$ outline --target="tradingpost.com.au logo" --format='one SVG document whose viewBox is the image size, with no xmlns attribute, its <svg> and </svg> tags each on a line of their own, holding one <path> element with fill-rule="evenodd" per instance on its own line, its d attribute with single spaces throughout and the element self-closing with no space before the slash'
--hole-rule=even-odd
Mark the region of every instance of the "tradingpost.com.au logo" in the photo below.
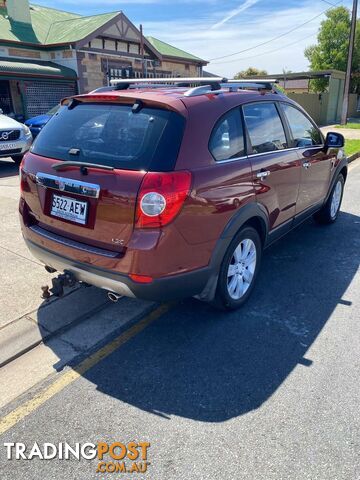
<svg viewBox="0 0 360 480">
<path fill-rule="evenodd" d="M 108 443 L 104 442 L 100 442 L 96 444 L 88 442 L 71 445 L 66 442 L 62 442 L 57 444 L 49 443 L 38 444 L 37 442 L 30 446 L 20 442 L 8 442 L 4 444 L 7 460 L 30 460 L 37 459 L 49 461 L 54 459 L 65 460 L 75 459 L 79 461 L 82 460 L 97 460 L 96 473 L 146 473 L 149 464 L 148 459 L 148 450 L 150 446 L 150 442 L 130 442 L 126 444 L 119 442 Z"/>
</svg>

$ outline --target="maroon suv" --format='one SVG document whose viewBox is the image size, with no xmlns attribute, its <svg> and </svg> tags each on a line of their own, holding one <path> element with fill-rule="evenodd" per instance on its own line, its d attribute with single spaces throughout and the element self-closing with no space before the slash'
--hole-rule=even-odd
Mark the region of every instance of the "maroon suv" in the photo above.
<svg viewBox="0 0 360 480">
<path fill-rule="evenodd" d="M 20 170 L 21 182 L 20 210 L 23 236 L 31 252 L 51 271 L 64 271 L 74 279 L 122 295 L 152 300 L 164 300 L 181 297 L 196 296 L 223 308 L 232 309 L 244 303 L 252 291 L 259 269 L 263 249 L 310 216 L 322 223 L 333 223 L 338 215 L 347 173 L 347 162 L 342 149 L 344 142 L 342 135 L 330 132 L 325 139 L 316 125 L 301 107 L 266 83 L 220 83 L 215 78 L 203 85 L 205 79 L 198 79 L 198 87 L 145 85 L 120 82 L 112 88 L 66 99 L 59 110 L 41 132 L 23 162 Z"/>
</svg>

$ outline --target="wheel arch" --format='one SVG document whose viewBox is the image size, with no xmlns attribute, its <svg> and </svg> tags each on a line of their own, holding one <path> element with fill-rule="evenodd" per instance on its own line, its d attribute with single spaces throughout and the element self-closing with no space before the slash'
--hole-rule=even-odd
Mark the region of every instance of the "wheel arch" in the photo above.
<svg viewBox="0 0 360 480">
<path fill-rule="evenodd" d="M 333 174 L 330 184 L 324 203 L 326 203 L 328 199 L 335 184 L 337 178 L 339 174 L 342 174 L 344 178 L 345 183 L 347 181 L 346 180 L 348 172 L 348 163 L 347 159 L 343 159 L 336 169 L 334 173 Z"/>
<path fill-rule="evenodd" d="M 219 267 L 227 249 L 234 236 L 246 225 L 253 227 L 259 234 L 263 246 L 265 245 L 268 233 L 268 216 L 265 207 L 256 202 L 252 202 L 245 205 L 237 211 L 228 222 L 218 240 L 212 255 L 211 263 L 215 268 Z"/>
<path fill-rule="evenodd" d="M 345 183 L 346 181 L 348 172 L 348 168 L 347 165 L 344 165 L 341 169 L 339 173 L 340 174 L 342 174 L 344 178 Z"/>
<path fill-rule="evenodd" d="M 211 272 L 212 272 L 208 281 L 202 293 L 196 297 L 201 300 L 212 301 L 215 295 L 218 277 L 220 267 L 225 254 L 232 240 L 235 236 L 244 226 L 248 225 L 256 229 L 260 236 L 263 247 L 266 243 L 268 232 L 268 216 L 264 206 L 256 202 L 252 202 L 245 205 L 238 210 L 228 222 L 218 240 L 213 251 L 210 262 Z"/>
<path fill-rule="evenodd" d="M 254 216 L 247 220 L 240 228 L 242 228 L 245 226 L 250 226 L 255 229 L 258 233 L 260 237 L 262 245 L 263 247 L 265 244 L 267 233 L 267 227 L 265 222 L 263 218 L 258 216 Z"/>
</svg>

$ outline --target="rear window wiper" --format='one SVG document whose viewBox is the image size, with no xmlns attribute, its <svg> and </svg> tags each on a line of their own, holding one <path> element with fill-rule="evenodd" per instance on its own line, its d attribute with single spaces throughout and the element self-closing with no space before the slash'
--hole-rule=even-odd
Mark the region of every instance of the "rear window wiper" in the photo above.
<svg viewBox="0 0 360 480">
<path fill-rule="evenodd" d="M 88 168 L 94 168 L 112 171 L 114 170 L 114 167 L 106 165 L 91 163 L 92 162 L 71 161 L 62 161 L 62 162 L 51 165 L 54 170 L 63 170 L 67 168 L 68 167 L 78 166 L 81 170 L 85 170 Z"/>
</svg>

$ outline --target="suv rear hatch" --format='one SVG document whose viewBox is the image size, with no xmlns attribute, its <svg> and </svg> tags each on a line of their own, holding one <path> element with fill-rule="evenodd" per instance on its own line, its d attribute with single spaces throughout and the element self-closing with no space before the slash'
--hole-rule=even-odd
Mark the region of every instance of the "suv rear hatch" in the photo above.
<svg viewBox="0 0 360 480">
<path fill-rule="evenodd" d="M 184 117 L 177 112 L 146 105 L 138 101 L 135 105 L 116 103 L 107 101 L 107 97 L 101 97 L 101 102 L 89 96 L 76 98 L 61 107 L 40 133 L 33 145 L 30 153 L 25 157 L 22 167 L 22 193 L 32 226 L 75 241 L 103 249 L 122 251 L 129 242 L 134 226 L 136 199 L 142 180 L 148 171 L 171 171 L 174 167 L 182 139 L 185 121 Z"/>
</svg>

